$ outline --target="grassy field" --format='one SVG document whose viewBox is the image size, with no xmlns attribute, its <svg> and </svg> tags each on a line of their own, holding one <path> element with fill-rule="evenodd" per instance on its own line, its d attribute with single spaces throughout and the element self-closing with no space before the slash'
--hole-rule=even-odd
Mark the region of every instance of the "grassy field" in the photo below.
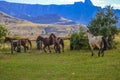
<svg viewBox="0 0 120 80">
<path fill-rule="evenodd" d="M 65 41 L 66 45 L 65 52 L 60 54 L 52 53 L 46 53 L 39 51 L 34 50 L 32 53 L 15 53 L 11 55 L 11 54 L 0 53 L 0 80 L 119 80 L 120 78 L 120 43 L 117 44 L 117 48 L 112 50 L 107 50 L 104 57 L 98 57 L 97 55 L 97 51 L 95 51 L 96 55 L 92 57 L 89 55 L 91 55 L 89 50 L 82 50 L 70 51 L 68 47 L 70 43 L 66 42 Z"/>
</svg>

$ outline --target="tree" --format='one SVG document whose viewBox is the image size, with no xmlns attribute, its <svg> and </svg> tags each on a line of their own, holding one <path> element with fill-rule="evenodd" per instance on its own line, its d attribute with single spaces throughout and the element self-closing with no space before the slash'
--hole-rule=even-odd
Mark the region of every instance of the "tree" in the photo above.
<svg viewBox="0 0 120 80">
<path fill-rule="evenodd" d="M 107 7 L 103 10 L 98 10 L 97 14 L 96 14 L 95 18 L 93 18 L 88 26 L 89 29 L 93 34 L 97 36 L 98 35 L 102 35 L 108 39 L 108 43 L 110 48 L 112 48 L 113 44 L 114 35 L 118 33 L 118 29 L 116 25 L 118 23 L 118 19 L 113 10 L 113 7 L 109 6 L 105 6 Z"/>
<path fill-rule="evenodd" d="M 0 42 L 4 36 L 6 36 L 8 31 L 4 26 L 0 24 Z"/>
</svg>

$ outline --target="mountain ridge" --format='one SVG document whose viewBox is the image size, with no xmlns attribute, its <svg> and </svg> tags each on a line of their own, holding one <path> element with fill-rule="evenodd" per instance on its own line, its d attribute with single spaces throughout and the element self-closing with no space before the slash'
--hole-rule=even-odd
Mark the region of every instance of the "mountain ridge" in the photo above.
<svg viewBox="0 0 120 80">
<path fill-rule="evenodd" d="M 66 18 L 61 18 L 63 23 L 49 24 L 38 24 L 30 22 L 26 20 L 19 19 L 11 16 L 5 13 L 0 11 L 0 24 L 4 25 L 8 30 L 9 32 L 9 36 L 15 36 L 13 35 L 28 37 L 35 37 L 39 35 L 45 35 L 43 36 L 47 35 L 47 36 L 51 33 L 55 33 L 57 35 L 61 36 L 65 36 L 71 33 L 71 32 L 78 31 L 79 29 L 79 25 L 73 26 L 74 25 L 70 25 L 70 23 L 67 23 L 68 25 L 64 25 L 64 23 L 66 24 L 66 22 L 73 22 L 65 19 Z"/>
<path fill-rule="evenodd" d="M 53 4 L 49 5 L 32 4 L 26 4 L 12 3 L 3 1 L 1 2 L 0 0 L 1 5 L 0 6 L 0 11 L 2 11 L 12 16 L 23 19 L 28 20 L 30 20 L 22 17 L 24 15 L 29 16 L 27 15 L 34 17 L 41 16 L 45 16 L 47 14 L 56 14 L 61 16 L 67 19 L 72 20 L 78 23 L 87 25 L 90 21 L 95 15 L 98 10 L 99 9 L 103 9 L 100 7 L 92 5 L 94 4 L 89 0 L 85 0 L 85 2 L 75 2 L 74 4 L 58 5 Z M 113 10 L 116 12 L 117 16 L 120 16 L 120 10 L 116 9 L 118 10 Z M 120 18 L 119 21 L 120 23 Z M 40 21 L 39 23 L 41 23 Z M 37 21 L 37 18 L 36 19 Z"/>
</svg>

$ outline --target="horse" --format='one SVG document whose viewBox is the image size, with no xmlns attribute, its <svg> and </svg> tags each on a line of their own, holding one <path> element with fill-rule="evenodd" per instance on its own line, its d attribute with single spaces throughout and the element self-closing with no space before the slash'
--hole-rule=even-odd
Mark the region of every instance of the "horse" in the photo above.
<svg viewBox="0 0 120 80">
<path fill-rule="evenodd" d="M 49 38 L 43 38 L 42 36 L 38 36 L 36 40 L 36 44 L 37 43 L 40 41 L 42 41 L 44 45 L 43 49 L 45 53 L 46 51 L 47 53 L 46 48 L 47 47 L 48 47 L 50 54 L 51 52 L 50 46 L 53 45 L 50 41 Z"/>
<path fill-rule="evenodd" d="M 9 37 L 5 37 L 4 43 L 6 43 L 8 40 L 11 44 L 12 40 L 18 40 L 19 45 L 20 45 L 20 41 L 21 41 L 21 44 L 24 48 L 24 52 L 27 52 L 25 51 L 29 49 L 29 48 L 27 44 L 29 43 L 30 47 L 30 51 L 32 49 L 32 45 L 31 41 L 27 38 L 23 38 L 19 39 L 19 40 L 14 38 Z M 18 44 L 14 42 L 13 44 L 14 50 L 15 52 L 16 50 L 16 46 L 17 48 Z"/>
<path fill-rule="evenodd" d="M 99 48 L 98 57 L 99 55 L 99 58 L 101 53 L 103 57 L 104 55 L 104 51 L 105 51 L 107 47 L 107 43 L 105 38 L 102 36 L 94 36 L 94 35 L 89 32 L 91 31 L 86 31 L 86 35 L 88 38 L 89 44 L 91 49 L 92 55 L 90 56 L 93 56 L 94 55 L 93 50 L 95 47 Z"/>
<path fill-rule="evenodd" d="M 64 52 L 64 42 L 62 38 L 54 36 L 56 35 L 52 33 L 51 33 L 49 38 L 51 43 L 55 44 L 54 45 L 54 47 L 55 51 L 60 53 L 61 52 L 60 49 L 60 44 L 62 47 L 62 52 Z"/>
</svg>

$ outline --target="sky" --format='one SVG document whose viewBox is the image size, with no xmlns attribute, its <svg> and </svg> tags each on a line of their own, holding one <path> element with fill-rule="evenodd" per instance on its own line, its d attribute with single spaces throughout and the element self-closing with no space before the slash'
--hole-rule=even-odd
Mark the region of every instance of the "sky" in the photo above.
<svg viewBox="0 0 120 80">
<path fill-rule="evenodd" d="M 72 3 L 80 1 L 84 2 L 84 0 L 0 0 L 1 1 L 6 1 L 10 2 L 21 3 L 34 4 L 59 4 L 57 5 L 64 4 L 74 4 Z M 120 0 L 91 0 L 94 5 L 97 6 L 101 6 L 102 8 L 106 6 L 106 5 L 110 5 L 114 7 L 114 9 L 120 9 Z"/>
</svg>

